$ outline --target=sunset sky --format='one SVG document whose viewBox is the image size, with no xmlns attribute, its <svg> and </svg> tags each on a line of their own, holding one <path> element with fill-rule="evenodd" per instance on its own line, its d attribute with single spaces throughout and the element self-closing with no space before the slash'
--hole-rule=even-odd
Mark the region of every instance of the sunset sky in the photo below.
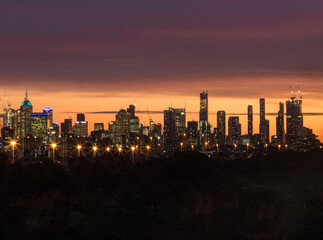
<svg viewBox="0 0 323 240">
<path fill-rule="evenodd" d="M 35 111 L 40 111 L 44 107 L 53 107 L 55 112 L 54 120 L 59 123 L 70 116 L 75 120 L 76 116 L 65 112 L 115 111 L 135 102 L 138 110 L 162 110 L 167 107 L 187 107 L 187 120 L 198 120 L 199 100 L 199 93 L 204 90 L 209 90 L 209 112 L 224 110 L 229 113 L 247 113 L 247 104 L 253 104 L 255 113 L 259 112 L 259 98 L 266 98 L 266 112 L 277 112 L 279 101 L 285 102 L 290 95 L 290 85 L 296 91 L 299 84 L 303 97 L 303 111 L 307 113 L 323 113 L 323 0 L 243 0 L 162 0 L 95 0 L 89 1 L 47 0 L 2 0 L 0 7 L 0 95 L 4 100 L 4 91 L 6 90 L 13 107 L 18 108 L 23 100 L 26 88 Z M 323 115 L 304 116 L 304 123 L 323 139 Z M 85 117 L 90 121 L 90 131 L 94 122 L 107 122 L 114 119 L 114 115 L 98 114 L 89 114 Z M 141 120 L 147 124 L 150 117 L 157 122 L 163 123 L 162 115 L 140 114 Z M 275 117 L 269 117 L 271 134 L 275 133 Z M 241 115 L 242 133 L 246 132 L 246 117 Z M 209 115 L 210 122 L 216 127 L 216 115 Z M 255 132 L 258 132 L 259 118 L 255 116 Z"/>
</svg>

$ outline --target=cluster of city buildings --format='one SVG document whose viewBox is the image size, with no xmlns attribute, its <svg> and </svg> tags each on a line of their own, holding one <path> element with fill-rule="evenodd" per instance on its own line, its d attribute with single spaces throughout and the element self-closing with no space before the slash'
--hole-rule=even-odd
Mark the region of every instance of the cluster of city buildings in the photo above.
<svg viewBox="0 0 323 240">
<path fill-rule="evenodd" d="M 252 105 L 247 106 L 248 124 L 248 130 L 246 135 L 241 135 L 241 126 L 239 116 L 229 116 L 227 120 L 225 111 L 217 111 L 217 127 L 213 128 L 208 118 L 208 91 L 203 91 L 200 95 L 200 102 L 199 121 L 186 121 L 186 108 L 168 108 L 164 109 L 164 126 L 151 120 L 148 126 L 144 125 L 136 115 L 136 105 L 131 105 L 126 109 L 122 109 L 116 114 L 115 121 L 109 122 L 106 130 L 103 123 L 94 123 L 94 130 L 88 135 L 88 124 L 83 113 L 79 113 L 75 122 L 70 119 L 66 119 L 62 122 L 60 128 L 58 123 L 53 122 L 53 108 L 44 108 L 42 112 L 33 112 L 33 108 L 26 91 L 26 96 L 19 109 L 15 110 L 9 105 L 4 108 L 3 121 L 3 126 L 1 130 L 2 140 L 1 147 L 3 151 L 12 151 L 10 143 L 17 142 L 17 149 L 16 154 L 21 158 L 29 158 L 33 159 L 42 156 L 51 154 L 51 147 L 55 146 L 59 157 L 66 158 L 78 155 L 81 145 L 84 153 L 93 151 L 93 147 L 108 150 L 119 149 L 135 149 L 138 154 L 146 154 L 148 150 L 153 155 L 171 154 L 177 151 L 192 150 L 200 150 L 205 151 L 214 149 L 218 152 L 221 149 L 234 149 L 234 151 L 244 146 L 255 148 L 262 148 L 270 146 L 301 151 L 307 151 L 321 146 L 312 130 L 303 126 L 302 97 L 293 95 L 286 102 L 286 109 L 283 103 L 279 103 L 279 109 L 276 119 L 276 135 L 270 137 L 269 122 L 266 118 L 265 99 L 261 98 L 259 104 L 259 133 L 254 135 L 254 114 Z"/>
</svg>

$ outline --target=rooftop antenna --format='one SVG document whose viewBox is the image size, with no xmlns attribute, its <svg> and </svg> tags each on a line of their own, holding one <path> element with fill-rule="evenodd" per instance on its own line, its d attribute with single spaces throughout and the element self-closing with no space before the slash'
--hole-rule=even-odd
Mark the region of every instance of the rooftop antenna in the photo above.
<svg viewBox="0 0 323 240">
<path fill-rule="evenodd" d="M 6 91 L 5 89 L 5 95 L 8 108 L 11 104 L 9 103 Z"/>
<path fill-rule="evenodd" d="M 26 88 L 25 99 L 26 100 L 28 100 L 28 92 Z"/>
<path fill-rule="evenodd" d="M 149 120 L 149 123 L 151 121 L 151 117 L 147 106 L 147 112 Z"/>
<path fill-rule="evenodd" d="M 3 102 L 1 98 L 0 96 L 0 99 L 1 105 L 4 111 L 5 107 L 5 105 L 4 107 Z"/>
<path fill-rule="evenodd" d="M 298 90 L 299 98 L 302 99 L 301 90 L 300 91 L 300 86 L 299 85 L 297 86 Z"/>
<path fill-rule="evenodd" d="M 292 97 L 296 97 L 294 95 L 294 92 L 291 85 L 290 87 L 289 85 Z"/>
</svg>

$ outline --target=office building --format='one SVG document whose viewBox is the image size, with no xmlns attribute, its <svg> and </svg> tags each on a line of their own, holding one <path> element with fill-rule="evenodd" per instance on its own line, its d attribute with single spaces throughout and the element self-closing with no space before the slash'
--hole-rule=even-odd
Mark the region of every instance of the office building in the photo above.
<svg viewBox="0 0 323 240">
<path fill-rule="evenodd" d="M 82 122 L 80 121 L 85 121 L 85 114 L 81 113 L 78 113 L 77 116 L 77 121 Z"/>
<path fill-rule="evenodd" d="M 251 140 L 253 133 L 253 107 L 254 106 L 250 105 L 248 107 L 248 134 Z"/>
<path fill-rule="evenodd" d="M 120 146 L 127 146 L 129 145 L 130 137 L 130 115 L 126 110 L 122 109 L 121 109 L 116 116 L 116 120 L 114 123 L 114 128 L 113 126 L 114 134 L 113 132 L 114 137 L 113 141 L 115 145 Z"/>
<path fill-rule="evenodd" d="M 191 148 L 196 149 L 196 148 L 198 145 L 199 138 L 198 131 L 198 122 L 196 121 L 188 121 L 187 134 L 187 144 L 189 148 Z"/>
<path fill-rule="evenodd" d="M 44 140 L 42 141 L 46 141 L 47 131 L 49 127 L 49 118 L 48 113 L 31 113 L 32 132 L 32 135 L 36 137 L 40 137 Z"/>
<path fill-rule="evenodd" d="M 286 124 L 287 128 L 286 141 L 288 144 L 292 143 L 295 138 L 296 138 L 298 129 L 303 127 L 303 123 L 302 104 L 302 100 L 301 96 L 300 99 L 296 99 L 296 97 L 292 96 L 286 103 Z"/>
<path fill-rule="evenodd" d="M 208 123 L 208 92 L 206 91 L 202 91 L 204 92 L 200 93 L 200 106 L 199 119 L 200 137 L 200 143 L 201 143 L 205 141 L 205 136 L 207 135 Z"/>
<path fill-rule="evenodd" d="M 21 105 L 19 115 L 20 120 L 19 123 L 19 137 L 22 138 L 26 137 L 27 135 L 31 134 L 32 130 L 31 119 L 31 114 L 33 111 L 33 107 L 31 103 L 28 98 L 28 94 L 26 90 L 26 93 L 25 98 Z"/>
<path fill-rule="evenodd" d="M 280 102 L 279 104 L 279 108 L 278 115 L 276 118 L 276 130 L 277 142 L 280 144 L 284 144 L 285 142 L 285 138 L 284 121 L 284 104 Z"/>
<path fill-rule="evenodd" d="M 229 117 L 228 126 L 228 143 L 231 145 L 239 144 L 241 135 L 241 125 L 239 121 L 239 117 L 232 116 L 234 117 Z"/>
<path fill-rule="evenodd" d="M 216 144 L 223 145 L 225 145 L 226 131 L 226 115 L 225 111 L 218 111 L 217 114 L 217 131 Z"/>
<path fill-rule="evenodd" d="M 88 135 L 88 123 L 89 122 L 85 121 L 85 115 L 83 114 L 77 114 L 77 121 L 75 122 L 74 129 L 74 136 L 78 138 L 86 138 Z"/>
<path fill-rule="evenodd" d="M 104 129 L 104 123 L 94 123 L 94 131 L 103 131 Z"/>
<path fill-rule="evenodd" d="M 51 108 L 44 108 L 43 111 L 43 113 L 47 113 L 48 114 L 49 122 L 49 127 L 53 127 L 53 109 Z"/>
<path fill-rule="evenodd" d="M 263 145 L 264 144 L 268 144 L 269 142 L 269 120 L 266 120 L 265 115 L 265 100 L 266 99 L 262 98 L 260 100 L 260 118 L 259 133 L 261 137 Z"/>
</svg>

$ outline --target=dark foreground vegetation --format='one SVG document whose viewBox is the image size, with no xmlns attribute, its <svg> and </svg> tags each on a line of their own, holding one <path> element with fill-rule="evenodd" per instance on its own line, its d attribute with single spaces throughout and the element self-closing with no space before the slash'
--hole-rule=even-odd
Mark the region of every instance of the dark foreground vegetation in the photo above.
<svg viewBox="0 0 323 240">
<path fill-rule="evenodd" d="M 197 153 L 180 153 L 170 158 L 162 159 L 152 159 L 132 166 L 125 158 L 72 159 L 67 169 L 49 162 L 35 165 L 9 165 L 6 155 L 1 157 L 0 166 L 0 239 L 118 239 L 122 240 L 135 239 L 181 239 L 185 240 L 210 239 L 323 239 L 323 151 L 317 151 L 306 153 L 286 152 L 261 158 L 228 162 L 219 162 L 208 159 Z"/>
</svg>

